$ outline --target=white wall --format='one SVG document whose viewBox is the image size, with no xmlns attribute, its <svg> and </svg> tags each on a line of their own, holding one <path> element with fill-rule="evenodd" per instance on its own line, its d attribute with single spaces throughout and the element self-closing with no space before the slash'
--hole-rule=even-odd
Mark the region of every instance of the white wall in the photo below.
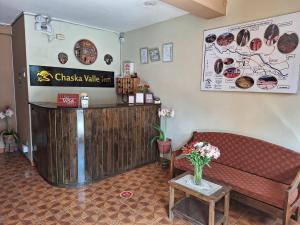
<svg viewBox="0 0 300 225">
<path fill-rule="evenodd" d="M 0 47 L 1 51 L 0 58 L 0 81 L 1 79 L 0 86 L 0 111 L 3 111 L 8 106 L 13 109 L 14 113 L 16 111 L 14 90 L 12 56 L 12 39 L 11 37 L 12 33 L 11 26 L 6 26 L 0 25 Z M 16 117 L 15 114 L 11 120 L 10 118 L 9 124 L 10 128 L 16 129 Z M 5 120 L 0 120 L 0 131 L 6 128 L 5 125 Z M 4 145 L 0 136 L 0 152 Z"/>
<path fill-rule="evenodd" d="M 34 25 L 35 23 L 34 16 L 29 15 L 25 15 L 26 50 L 28 65 L 36 65 L 60 67 L 95 70 L 114 71 L 116 76 L 118 76 L 120 72 L 120 51 L 119 34 L 111 32 L 94 29 L 83 26 L 63 22 L 55 21 L 51 22 L 55 33 L 65 34 L 65 40 L 54 40 L 49 42 L 46 35 L 34 30 Z M 45 87 L 29 86 L 29 102 L 44 101 L 56 102 L 57 93 L 61 92 L 70 93 L 76 93 L 87 92 L 89 95 L 92 103 L 114 103 L 116 100 L 115 88 L 88 88 L 84 87 L 80 88 L 76 87 Z M 96 45 L 98 52 L 98 59 L 91 65 L 85 65 L 80 63 L 75 57 L 73 49 L 76 42 L 81 39 L 87 39 L 91 41 Z M 68 54 L 69 61 L 64 65 L 59 63 L 57 57 L 59 52 L 64 52 Z M 110 53 L 113 57 L 113 61 L 111 65 L 107 65 L 104 61 L 104 55 Z"/>
<path fill-rule="evenodd" d="M 203 31 L 208 29 L 280 15 L 300 11 L 300 1 L 290 0 L 228 0 L 227 16 L 210 20 L 203 19 L 190 15 L 184 16 L 151 26 L 126 33 L 124 51 L 124 59 L 136 62 L 136 69 L 143 79 L 149 82 L 152 90 L 161 98 L 164 105 L 172 107 L 176 110 L 176 117 L 169 122 L 169 131 L 168 136 L 173 139 L 175 148 L 181 145 L 190 137 L 193 130 L 225 131 L 254 137 L 287 147 L 300 152 L 300 95 L 286 94 L 247 93 L 225 92 L 210 92 L 200 91 Z M 139 64 L 139 47 L 160 47 L 165 42 L 174 42 L 174 62 L 170 63 L 155 62 L 143 65 Z"/>
</svg>

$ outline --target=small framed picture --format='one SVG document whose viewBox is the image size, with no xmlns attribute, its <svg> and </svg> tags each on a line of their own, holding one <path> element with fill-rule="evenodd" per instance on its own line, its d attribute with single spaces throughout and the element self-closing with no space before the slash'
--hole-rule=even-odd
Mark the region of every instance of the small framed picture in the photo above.
<svg viewBox="0 0 300 225">
<path fill-rule="evenodd" d="M 140 63 L 143 64 L 148 64 L 148 48 L 144 47 L 145 48 L 140 48 Z"/>
<path fill-rule="evenodd" d="M 172 62 L 173 60 L 173 43 L 171 42 L 169 43 L 164 43 L 162 49 L 162 61 L 165 62 Z"/>
<path fill-rule="evenodd" d="M 151 93 L 145 93 L 145 103 L 153 103 L 154 99 L 153 98 L 153 94 Z"/>
<path fill-rule="evenodd" d="M 159 48 L 151 48 L 153 49 L 149 49 L 149 53 L 151 62 L 160 61 L 160 57 Z"/>
<path fill-rule="evenodd" d="M 135 102 L 135 95 L 128 95 L 128 103 L 130 104 L 134 104 Z"/>
<path fill-rule="evenodd" d="M 140 104 L 144 104 L 144 93 L 136 93 L 135 96 L 135 103 Z"/>
</svg>

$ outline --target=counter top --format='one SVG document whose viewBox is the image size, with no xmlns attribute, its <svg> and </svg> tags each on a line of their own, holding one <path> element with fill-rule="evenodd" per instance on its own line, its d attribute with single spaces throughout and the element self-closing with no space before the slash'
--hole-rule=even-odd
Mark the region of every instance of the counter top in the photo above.
<svg viewBox="0 0 300 225">
<path fill-rule="evenodd" d="M 78 107 L 79 108 L 69 107 L 60 107 L 56 105 L 58 104 L 51 102 L 32 102 L 28 104 L 30 104 L 34 106 L 43 107 L 41 108 L 58 109 L 89 109 L 106 108 L 115 108 L 126 107 L 137 106 L 154 105 L 161 105 L 159 104 L 132 104 L 124 103 L 106 104 L 91 104 L 88 108 L 84 108 Z"/>
</svg>

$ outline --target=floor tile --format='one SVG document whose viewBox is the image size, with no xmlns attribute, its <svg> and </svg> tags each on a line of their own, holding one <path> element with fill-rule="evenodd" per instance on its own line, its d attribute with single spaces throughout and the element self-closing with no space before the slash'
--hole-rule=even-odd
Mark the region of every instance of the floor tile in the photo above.
<svg viewBox="0 0 300 225">
<path fill-rule="evenodd" d="M 150 164 L 145 166 L 83 187 L 70 189 L 54 187 L 45 182 L 38 174 L 35 168 L 19 153 L 5 153 L 0 155 L 0 224 L 9 225 L 125 225 L 192 225 L 184 220 L 176 217 L 172 223 L 168 218 L 168 206 L 169 190 L 168 186 L 169 174 L 167 170 L 162 170 L 158 163 Z M 280 225 L 282 221 L 271 217 L 261 212 L 243 205 L 232 200 L 231 202 L 229 225 Z M 131 191 L 134 195 L 128 199 L 120 197 L 121 191 Z M 175 195 L 176 201 L 184 196 L 181 192 L 177 191 Z M 216 207 L 223 208 L 221 204 Z"/>
</svg>

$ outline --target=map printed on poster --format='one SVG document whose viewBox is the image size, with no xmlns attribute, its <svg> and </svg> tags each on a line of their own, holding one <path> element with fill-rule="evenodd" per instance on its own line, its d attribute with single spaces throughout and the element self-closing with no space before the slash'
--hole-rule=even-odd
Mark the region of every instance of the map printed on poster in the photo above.
<svg viewBox="0 0 300 225">
<path fill-rule="evenodd" d="M 300 25 L 300 13 L 294 13 L 292 14 L 241 24 L 204 31 L 203 53 L 201 90 L 224 91 L 270 92 L 279 93 L 296 93 L 298 89 L 298 84 L 300 69 L 300 49 L 299 45 Z"/>
</svg>

